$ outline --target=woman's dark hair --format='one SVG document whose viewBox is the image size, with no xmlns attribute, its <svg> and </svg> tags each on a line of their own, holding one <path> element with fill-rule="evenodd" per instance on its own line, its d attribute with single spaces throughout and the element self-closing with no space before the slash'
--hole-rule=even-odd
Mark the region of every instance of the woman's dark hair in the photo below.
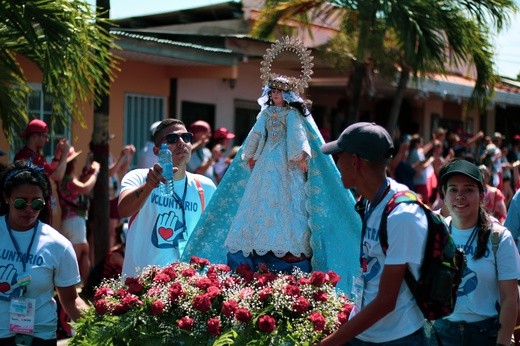
<svg viewBox="0 0 520 346">
<path fill-rule="evenodd" d="M 26 184 L 38 186 L 42 191 L 43 197 L 46 204 L 39 214 L 38 219 L 50 225 L 52 220 L 51 213 L 50 196 L 51 198 L 51 185 L 49 180 L 42 168 L 34 165 L 30 162 L 26 160 L 18 160 L 13 163 L 6 171 L 4 171 L 0 179 L 0 185 L 6 197 L 10 197 L 12 193 L 13 189 Z M 0 199 L 0 215 L 7 215 L 9 211 L 9 206 L 3 196 Z"/>
<path fill-rule="evenodd" d="M 491 233 L 492 223 L 490 219 L 487 211 L 482 200 L 479 206 L 479 214 L 477 222 L 477 226 L 479 227 L 477 238 L 477 249 L 472 258 L 476 259 L 482 258 L 485 255 L 487 248 L 488 241 Z"/>
<path fill-rule="evenodd" d="M 305 117 L 309 116 L 310 115 L 310 111 L 309 110 L 305 103 L 299 102 L 292 102 L 288 104 L 290 105 L 290 106 L 296 109 Z"/>
<path fill-rule="evenodd" d="M 310 115 L 309 107 L 306 105 L 311 103 L 310 101 L 302 102 L 293 101 L 295 102 L 290 102 L 288 103 L 284 98 L 284 104 L 292 107 L 296 109 L 300 112 L 302 116 L 306 117 Z M 273 102 L 269 91 L 269 96 L 267 101 L 265 104 L 268 106 L 274 106 L 274 102 Z"/>
</svg>

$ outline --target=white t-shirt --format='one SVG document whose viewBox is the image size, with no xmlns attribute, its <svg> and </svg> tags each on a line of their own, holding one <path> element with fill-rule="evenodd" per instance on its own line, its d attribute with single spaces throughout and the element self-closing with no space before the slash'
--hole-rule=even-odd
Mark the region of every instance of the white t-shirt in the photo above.
<svg viewBox="0 0 520 346">
<path fill-rule="evenodd" d="M 57 317 L 56 303 L 53 298 L 55 287 L 68 287 L 80 283 L 80 276 L 75 254 L 72 244 L 61 234 L 50 226 L 39 221 L 30 251 L 25 271 L 31 278 L 25 297 L 36 299 L 35 308 L 35 331 L 33 336 L 44 339 L 56 339 Z M 24 271 L 22 262 L 8 232 L 5 220 L 6 216 L 0 216 L 0 223 L 0 338 L 10 337 L 14 335 L 9 333 L 9 312 L 11 298 L 20 296 L 20 288 L 11 289 Z M 12 234 L 22 254 L 26 255 L 34 230 L 19 232 L 12 230 Z"/>
<path fill-rule="evenodd" d="M 496 303 L 500 301 L 498 281 L 505 280 L 515 280 L 520 278 L 520 260 L 518 252 L 511 233 L 506 229 L 502 235 L 496 254 L 498 274 L 497 278 L 495 263 L 495 257 L 492 250 L 491 235 L 487 245 L 487 250 L 482 258 L 475 260 L 473 256 L 477 248 L 477 238 L 465 249 L 467 266 L 464 272 L 458 293 L 454 312 L 445 319 L 452 321 L 458 321 L 475 322 L 496 316 L 498 312 L 496 308 Z M 463 249 L 471 235 L 473 229 L 461 230 L 451 225 L 452 236 L 457 247 Z M 451 216 L 445 220 L 449 225 L 451 222 Z"/>
<path fill-rule="evenodd" d="M 418 278 L 420 265 L 424 255 L 427 232 L 427 219 L 421 207 L 414 203 L 401 203 L 389 214 L 387 222 L 388 247 L 386 255 L 383 253 L 379 239 L 379 229 L 383 211 L 387 203 L 397 191 L 408 190 L 406 186 L 389 179 L 391 189 L 370 215 L 363 243 L 363 251 L 367 259 L 367 270 L 363 275 L 364 280 L 363 303 L 361 309 L 373 301 L 380 289 L 385 289 L 379 287 L 382 272 L 385 264 L 394 265 L 408 263 L 409 268 L 416 279 Z M 385 342 L 395 340 L 411 334 L 421 328 L 424 322 L 424 318 L 411 293 L 403 278 L 394 310 L 356 337 L 367 342 Z"/>
<path fill-rule="evenodd" d="M 174 182 L 174 191 L 177 195 L 177 199 L 173 196 L 164 197 L 159 194 L 159 187 L 153 190 L 139 211 L 130 218 L 126 244 L 126 248 L 122 274 L 128 276 L 136 276 L 139 272 L 137 268 L 142 269 L 148 265 L 165 266 L 178 260 L 186 244 L 187 240 L 191 234 L 202 213 L 202 207 L 201 200 L 194 177 L 199 181 L 204 191 L 204 201 L 207 206 L 216 189 L 215 185 L 209 178 L 196 174 L 186 173 L 187 178 Z M 122 182 L 122 191 L 133 189 L 144 184 L 148 173 L 148 169 L 135 169 L 126 174 Z M 187 190 L 184 201 L 184 213 L 178 200 L 182 201 L 186 186 Z"/>
</svg>

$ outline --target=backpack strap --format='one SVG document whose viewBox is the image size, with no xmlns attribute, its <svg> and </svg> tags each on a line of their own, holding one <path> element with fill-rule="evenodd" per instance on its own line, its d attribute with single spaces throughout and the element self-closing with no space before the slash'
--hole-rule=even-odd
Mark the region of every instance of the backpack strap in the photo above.
<svg viewBox="0 0 520 346">
<path fill-rule="evenodd" d="M 384 209 L 380 224 L 379 231 L 379 237 L 383 252 L 386 256 L 386 251 L 388 248 L 387 220 L 389 215 L 395 208 L 400 203 L 416 203 L 423 207 L 426 207 L 414 192 L 410 190 L 404 190 L 402 191 L 397 191 L 394 195 L 389 201 Z"/>
<path fill-rule="evenodd" d="M 387 220 L 388 216 L 395 208 L 398 204 L 403 203 L 415 203 L 419 205 L 424 209 L 429 209 L 416 194 L 416 193 L 410 190 L 404 190 L 402 191 L 397 191 L 394 195 L 389 201 L 384 209 L 380 224 L 379 231 L 379 238 L 380 242 L 383 252 L 386 257 L 386 252 L 388 247 Z M 414 288 L 417 282 L 408 267 L 404 276 L 405 281 L 409 288 L 413 295 L 414 293 Z M 430 223 L 430 215 L 425 211 L 428 223 Z"/>
<path fill-rule="evenodd" d="M 199 195 L 201 203 L 202 208 L 201 213 L 204 212 L 205 206 L 204 190 L 199 180 L 195 177 L 194 176 L 194 180 L 196 184 L 196 185 Z"/>
<path fill-rule="evenodd" d="M 494 257 L 495 263 L 495 270 L 498 278 L 498 272 L 497 259 L 496 255 L 499 245 L 501 239 L 505 229 L 504 227 L 494 222 L 493 222 L 491 227 L 491 231 L 490 238 L 491 236 L 492 249 Z"/>
</svg>

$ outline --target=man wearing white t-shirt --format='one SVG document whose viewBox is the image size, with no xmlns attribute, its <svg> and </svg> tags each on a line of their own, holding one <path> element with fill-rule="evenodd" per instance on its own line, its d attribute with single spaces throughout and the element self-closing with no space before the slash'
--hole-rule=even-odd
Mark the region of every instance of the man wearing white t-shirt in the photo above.
<svg viewBox="0 0 520 346">
<path fill-rule="evenodd" d="M 191 156 L 191 148 L 192 134 L 187 131 L 183 122 L 177 119 L 168 118 L 162 121 L 157 127 L 153 137 L 155 145 L 153 151 L 156 156 L 162 143 L 168 143 L 174 164 L 174 193 L 169 196 L 162 196 L 158 187 L 161 182 L 166 182 L 162 175 L 162 168 L 157 162 L 151 168 L 134 170 L 127 173 L 123 179 L 119 202 L 119 212 L 121 216 L 130 218 L 126 244 L 126 248 L 122 274 L 126 276 L 135 276 L 144 268 L 151 265 L 164 266 L 179 260 L 187 241 L 207 204 L 216 189 L 215 184 L 207 177 L 186 172 L 186 166 Z"/>
<path fill-rule="evenodd" d="M 354 279 L 353 292 L 355 306 L 347 322 L 335 332 L 323 340 L 319 345 L 343 345 L 348 342 L 353 346 L 392 342 L 401 345 L 427 345 L 423 328 L 424 318 L 411 293 L 404 279 L 405 272 L 409 269 L 417 280 L 419 276 L 419 268 L 424 256 L 427 232 L 427 217 L 418 204 L 404 203 L 398 205 L 389 215 L 387 221 L 388 247 L 384 255 L 379 238 L 379 228 L 384 208 L 396 191 L 409 190 L 406 186 L 398 183 L 386 175 L 387 164 L 393 155 L 394 147 L 391 137 L 384 128 L 374 123 L 360 122 L 347 127 L 337 140 L 323 145 L 321 149 L 325 154 L 339 154 L 337 164 L 342 176 L 342 182 L 346 188 L 355 188 L 358 194 L 365 198 L 368 202 L 365 206 L 363 225 L 359 275 Z"/>
</svg>

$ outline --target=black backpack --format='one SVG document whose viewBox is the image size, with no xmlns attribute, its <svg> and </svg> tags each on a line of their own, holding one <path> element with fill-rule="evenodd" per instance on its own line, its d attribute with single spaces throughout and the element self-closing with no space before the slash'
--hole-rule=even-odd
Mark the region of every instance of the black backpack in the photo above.
<svg viewBox="0 0 520 346">
<path fill-rule="evenodd" d="M 417 197 L 413 191 L 400 191 L 395 194 L 386 205 L 381 221 L 379 232 L 379 237 L 381 245 L 385 254 L 388 247 L 387 218 L 391 211 L 400 203 L 415 203 L 420 205 L 426 214 L 428 225 L 428 230 L 424 258 L 420 268 L 419 281 L 415 279 L 408 269 L 405 274 L 405 280 L 425 318 L 429 320 L 436 320 L 451 314 L 454 310 L 459 286 L 466 264 L 464 252 L 456 247 L 448 228 L 440 216 L 435 213 Z"/>
</svg>

